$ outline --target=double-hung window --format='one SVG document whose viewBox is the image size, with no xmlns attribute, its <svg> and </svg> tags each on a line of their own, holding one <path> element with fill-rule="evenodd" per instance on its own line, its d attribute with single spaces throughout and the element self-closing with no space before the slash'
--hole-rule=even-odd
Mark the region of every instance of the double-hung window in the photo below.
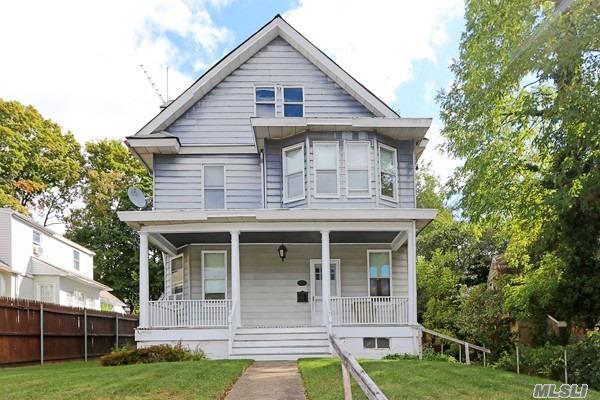
<svg viewBox="0 0 600 400">
<path fill-rule="evenodd" d="M 305 197 L 305 183 L 304 160 L 304 143 L 299 144 L 284 148 L 282 153 L 283 165 L 283 184 L 284 202 L 289 202 L 306 198 Z"/>
<path fill-rule="evenodd" d="M 171 295 L 172 299 L 183 299 L 184 285 L 184 277 L 183 258 L 180 254 L 180 256 L 175 257 L 170 260 L 170 266 L 171 270 L 170 274 L 171 286 Z"/>
<path fill-rule="evenodd" d="M 380 194 L 382 198 L 394 201 L 397 201 L 398 187 L 398 180 L 397 176 L 398 172 L 396 149 L 382 144 L 379 144 L 379 161 L 380 183 Z"/>
<path fill-rule="evenodd" d="M 80 255 L 79 251 L 75 250 L 73 250 L 73 266 L 75 270 L 79 271 L 80 269 Z"/>
<path fill-rule="evenodd" d="M 304 104 L 303 87 L 283 87 L 283 113 L 284 117 L 304 117 Z"/>
<path fill-rule="evenodd" d="M 204 168 L 203 180 L 204 188 L 204 209 L 225 209 L 225 167 L 221 165 L 205 165 Z"/>
<path fill-rule="evenodd" d="M 368 262 L 369 292 L 369 296 L 391 296 L 391 251 L 387 250 L 368 250 Z"/>
<path fill-rule="evenodd" d="M 203 295 L 205 300 L 211 300 L 226 299 L 227 277 L 227 255 L 226 251 L 203 251 L 202 256 Z"/>
<path fill-rule="evenodd" d="M 347 197 L 370 197 L 371 193 L 369 161 L 370 161 L 370 142 L 345 142 L 346 174 Z"/>
<path fill-rule="evenodd" d="M 315 142 L 313 146 L 315 165 L 315 197 L 337 197 L 339 194 L 339 182 L 338 159 L 338 142 Z"/>
<path fill-rule="evenodd" d="M 275 103 L 275 88 L 272 86 L 262 86 L 258 87 L 255 87 L 255 100 L 256 110 L 255 115 L 258 117 L 275 117 L 275 112 L 276 108 Z"/>
<path fill-rule="evenodd" d="M 55 295 L 54 284 L 50 283 L 39 283 L 37 286 L 37 301 L 51 303 L 55 302 Z"/>
</svg>

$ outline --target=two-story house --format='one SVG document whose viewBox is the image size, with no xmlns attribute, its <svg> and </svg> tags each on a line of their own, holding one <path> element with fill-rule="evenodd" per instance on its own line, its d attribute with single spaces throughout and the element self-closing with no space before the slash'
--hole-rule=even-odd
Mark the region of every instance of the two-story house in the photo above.
<svg viewBox="0 0 600 400">
<path fill-rule="evenodd" d="M 58 234 L 27 217 L 7 208 L 0 208 L 0 296 L 15 298 L 31 299 L 68 306 L 101 310 L 101 292 L 112 290 L 107 286 L 93 280 L 93 262 L 94 252 Z"/>
<path fill-rule="evenodd" d="M 391 352 L 416 353 L 417 311 L 416 303 L 415 236 L 436 215 L 436 210 L 415 208 L 415 166 L 426 142 L 424 138 L 432 120 L 401 117 L 280 17 L 276 17 L 224 57 L 125 143 L 154 176 L 153 211 L 120 212 L 119 217 L 140 233 L 140 326 L 135 335 L 138 345 L 181 342 L 193 348 L 201 348 L 212 358 L 293 359 L 299 357 L 331 355 L 327 333 L 335 332 L 358 357 L 380 357 Z M 158 300 L 149 299 L 148 241 L 159 247 L 165 254 L 165 294 Z"/>
</svg>

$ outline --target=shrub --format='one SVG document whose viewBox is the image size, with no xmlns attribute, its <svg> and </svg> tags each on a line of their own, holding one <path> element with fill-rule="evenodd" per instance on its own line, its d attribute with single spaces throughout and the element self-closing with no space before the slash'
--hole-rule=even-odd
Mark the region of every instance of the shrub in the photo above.
<svg viewBox="0 0 600 400">
<path fill-rule="evenodd" d="M 588 333 L 585 339 L 569 346 L 567 350 L 569 381 L 575 383 L 581 384 L 586 383 L 592 388 L 600 390 L 600 330 L 597 329 Z"/>
<path fill-rule="evenodd" d="M 436 352 L 432 349 L 427 348 L 423 350 L 422 356 L 422 360 L 427 361 L 441 361 L 455 363 L 458 361 L 455 358 L 449 355 Z M 383 359 L 386 360 L 419 360 L 419 355 L 393 353 L 395 354 L 386 355 Z"/>
<path fill-rule="evenodd" d="M 115 349 L 110 353 L 100 358 L 101 364 L 105 366 L 125 365 L 132 364 L 160 362 L 193 361 L 206 358 L 201 350 L 193 352 L 186 349 L 179 342 L 176 346 L 164 345 L 156 345 L 138 349 L 133 347 L 127 346 Z"/>
<path fill-rule="evenodd" d="M 525 346 L 519 347 L 519 366 L 520 372 L 531 375 L 544 377 L 556 380 L 561 380 L 564 376 L 563 346 L 547 344 L 543 346 L 534 348 Z M 510 352 L 503 352 L 494 365 L 497 368 L 515 372 L 517 368 L 516 355 L 514 351 Z"/>
</svg>

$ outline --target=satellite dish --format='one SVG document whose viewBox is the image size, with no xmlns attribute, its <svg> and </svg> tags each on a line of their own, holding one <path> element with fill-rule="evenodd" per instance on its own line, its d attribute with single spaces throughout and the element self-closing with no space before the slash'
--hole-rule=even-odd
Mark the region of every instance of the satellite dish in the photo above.
<svg viewBox="0 0 600 400">
<path fill-rule="evenodd" d="M 141 208 L 145 207 L 147 203 L 146 200 L 144 193 L 138 188 L 136 187 L 130 187 L 127 191 L 128 196 L 130 200 L 136 207 Z"/>
</svg>

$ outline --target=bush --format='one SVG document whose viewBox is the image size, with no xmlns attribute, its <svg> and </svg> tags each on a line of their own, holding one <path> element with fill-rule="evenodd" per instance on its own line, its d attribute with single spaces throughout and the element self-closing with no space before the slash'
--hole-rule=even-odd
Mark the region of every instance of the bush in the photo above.
<svg viewBox="0 0 600 400">
<path fill-rule="evenodd" d="M 435 352 L 433 349 L 427 348 L 423 350 L 422 356 L 422 360 L 427 361 L 441 361 L 455 363 L 458 361 L 455 358 L 449 355 Z M 386 360 L 419 360 L 419 355 L 393 353 L 393 354 L 386 355 L 383 359 Z"/>
<path fill-rule="evenodd" d="M 99 358 L 103 366 L 109 366 L 135 364 L 143 363 L 164 362 L 191 361 L 199 360 L 205 358 L 204 353 L 200 351 L 193 352 L 186 349 L 179 342 L 176 346 L 164 345 L 156 345 L 138 349 L 133 347 L 127 346 L 115 349 L 110 353 Z"/>
<path fill-rule="evenodd" d="M 519 368 L 521 373 L 548 378 L 556 380 L 561 380 L 564 376 L 563 346 L 547 344 L 543 346 L 534 348 L 526 346 L 519 347 Z M 509 353 L 507 352 L 502 353 L 495 363 L 494 367 L 514 372 L 516 372 L 517 367 L 516 358 L 516 354 L 514 351 Z"/>
<path fill-rule="evenodd" d="M 569 382 L 581 384 L 586 383 L 592 388 L 600 390 L 600 330 L 597 329 L 588 333 L 585 339 L 569 346 L 567 350 Z"/>
</svg>

